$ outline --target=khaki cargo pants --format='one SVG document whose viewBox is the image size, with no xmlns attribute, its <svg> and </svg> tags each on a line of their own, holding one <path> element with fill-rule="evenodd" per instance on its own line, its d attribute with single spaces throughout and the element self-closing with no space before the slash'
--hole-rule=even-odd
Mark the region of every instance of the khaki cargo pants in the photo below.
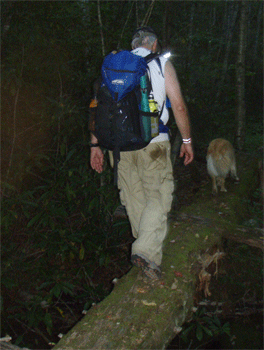
<svg viewBox="0 0 264 350">
<path fill-rule="evenodd" d="M 120 198 L 121 202 L 126 208 L 132 229 L 132 233 L 135 239 L 136 239 L 132 245 L 132 254 L 138 254 L 145 257 L 159 266 L 162 260 L 162 248 L 163 242 L 167 233 L 167 215 L 171 207 L 174 185 L 172 168 L 170 156 L 170 141 L 151 143 L 145 148 L 137 151 L 121 152 L 120 161 L 118 165 L 118 187 L 120 190 Z"/>
</svg>

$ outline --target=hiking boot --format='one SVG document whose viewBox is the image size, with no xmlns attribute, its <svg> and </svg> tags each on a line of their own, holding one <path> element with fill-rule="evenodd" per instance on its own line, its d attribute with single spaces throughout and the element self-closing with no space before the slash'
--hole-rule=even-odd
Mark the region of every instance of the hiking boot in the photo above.
<svg viewBox="0 0 264 350">
<path fill-rule="evenodd" d="M 159 267 L 154 263 L 149 261 L 148 259 L 144 258 L 143 257 L 136 254 L 135 254 L 131 256 L 131 260 L 132 264 L 136 266 L 141 269 L 144 275 L 145 276 L 152 280 L 159 280 L 161 277 L 161 271 Z"/>
</svg>

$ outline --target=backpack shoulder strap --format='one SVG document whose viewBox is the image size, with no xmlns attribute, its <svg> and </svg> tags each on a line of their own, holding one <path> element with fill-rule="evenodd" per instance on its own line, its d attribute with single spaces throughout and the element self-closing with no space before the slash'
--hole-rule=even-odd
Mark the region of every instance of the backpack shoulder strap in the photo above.
<svg viewBox="0 0 264 350">
<path fill-rule="evenodd" d="M 159 57 L 158 56 L 155 60 L 155 61 L 158 65 L 160 69 L 163 79 L 164 77 L 163 70 L 162 69 L 161 62 Z"/>
<path fill-rule="evenodd" d="M 148 63 L 152 61 L 152 60 L 156 60 L 155 61 L 157 64 L 160 70 L 163 77 L 164 79 L 164 75 L 162 69 L 161 62 L 159 56 L 160 58 L 161 54 L 155 53 L 151 53 L 145 57 L 146 62 Z"/>
<path fill-rule="evenodd" d="M 147 64 L 153 60 L 155 60 L 155 61 L 157 64 L 161 73 L 162 77 L 165 78 L 163 72 L 160 59 L 161 54 L 155 53 L 150 53 L 150 54 L 144 57 L 144 58 L 147 63 Z M 151 92 L 152 90 L 152 88 L 151 75 L 149 67 L 147 66 L 148 75 L 149 79 L 148 78 Z M 162 109 L 163 111 L 163 106 Z"/>
<path fill-rule="evenodd" d="M 151 62 L 152 60 L 160 56 L 160 54 L 155 53 L 151 53 L 146 56 L 144 58 L 147 63 Z"/>
</svg>

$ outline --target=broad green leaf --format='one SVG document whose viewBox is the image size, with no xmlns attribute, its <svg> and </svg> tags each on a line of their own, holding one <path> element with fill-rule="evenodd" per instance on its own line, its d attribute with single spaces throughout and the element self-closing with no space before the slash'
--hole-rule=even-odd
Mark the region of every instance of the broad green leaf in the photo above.
<svg viewBox="0 0 264 350">
<path fill-rule="evenodd" d="M 32 226 L 40 219 L 43 214 L 43 212 L 41 212 L 36 215 L 28 222 L 27 226 L 28 228 Z"/>
<path fill-rule="evenodd" d="M 205 333 L 211 337 L 213 336 L 213 334 L 211 330 L 206 327 L 202 325 L 201 326 Z"/>
<path fill-rule="evenodd" d="M 223 332 L 230 336 L 230 331 L 231 331 L 230 327 L 230 323 L 228 322 L 224 324 L 222 328 Z"/>
<path fill-rule="evenodd" d="M 199 341 L 201 341 L 203 337 L 203 330 L 200 324 L 198 323 L 196 330 L 196 336 Z"/>
<path fill-rule="evenodd" d="M 89 206 L 88 208 L 90 212 L 91 211 L 96 207 L 98 206 L 100 199 L 98 197 L 95 197 L 90 201 Z"/>
<path fill-rule="evenodd" d="M 51 334 L 52 326 L 53 325 L 52 321 L 52 317 L 51 317 L 50 313 L 46 313 L 44 317 L 44 322 L 46 326 L 46 328 L 49 334 Z"/>
<path fill-rule="evenodd" d="M 59 284 L 55 284 L 55 285 L 52 289 L 51 291 L 53 295 L 57 298 L 58 298 L 61 293 L 62 289 L 61 290 L 61 285 Z"/>
<path fill-rule="evenodd" d="M 219 319 L 216 315 L 214 315 L 213 320 L 214 323 L 219 327 L 221 327 L 221 323 Z"/>
</svg>

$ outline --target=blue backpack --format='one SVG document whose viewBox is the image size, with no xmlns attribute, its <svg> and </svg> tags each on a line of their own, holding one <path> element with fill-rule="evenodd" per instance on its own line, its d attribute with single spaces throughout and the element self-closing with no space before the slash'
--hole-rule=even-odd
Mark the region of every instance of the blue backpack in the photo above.
<svg viewBox="0 0 264 350">
<path fill-rule="evenodd" d="M 101 70 L 102 83 L 97 95 L 97 101 L 98 101 L 93 132 L 97 138 L 100 146 L 110 150 L 114 151 L 115 175 L 117 172 L 117 164 L 120 158 L 120 151 L 128 151 L 137 150 L 145 147 L 151 140 L 154 136 L 151 133 L 151 120 L 156 117 L 159 125 L 159 118 L 163 110 L 151 112 L 149 109 L 148 96 L 152 88 L 147 72 L 148 68 L 147 63 L 154 59 L 160 64 L 157 54 L 151 54 L 144 58 L 126 50 L 115 53 L 110 53 L 104 60 Z"/>
<path fill-rule="evenodd" d="M 117 53 L 110 53 L 104 60 L 101 71 L 102 75 L 102 84 L 107 86 L 111 94 L 113 99 L 117 102 L 119 101 L 140 84 L 140 80 L 141 76 L 145 75 L 147 68 L 147 60 L 140 56 L 134 54 L 129 51 L 121 51 Z"/>
</svg>

